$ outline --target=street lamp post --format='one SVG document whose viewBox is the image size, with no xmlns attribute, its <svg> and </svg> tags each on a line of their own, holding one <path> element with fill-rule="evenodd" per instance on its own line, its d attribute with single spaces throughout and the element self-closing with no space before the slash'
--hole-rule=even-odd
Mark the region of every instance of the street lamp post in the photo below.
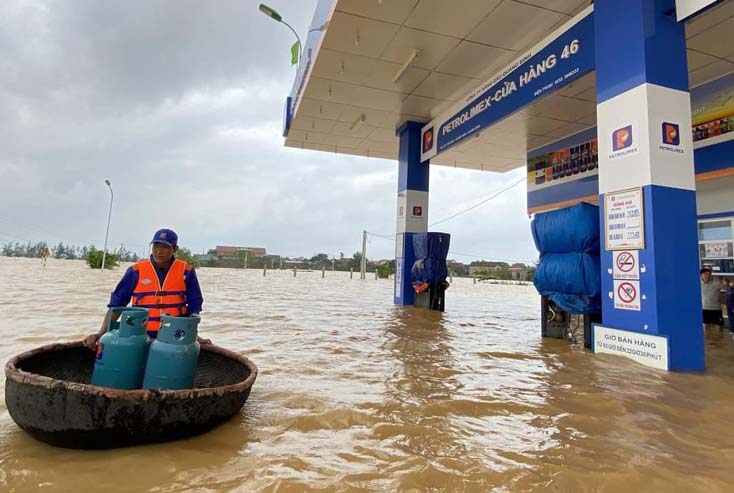
<svg viewBox="0 0 734 493">
<path fill-rule="evenodd" d="M 297 40 L 298 51 L 299 55 L 302 46 L 300 38 L 295 30 L 288 23 L 283 20 L 281 15 L 276 11 L 272 8 L 262 3 L 259 6 L 260 12 L 276 21 L 281 23 L 288 27 L 292 31 L 295 36 Z M 296 56 L 294 52 L 292 60 L 292 64 L 297 64 L 300 60 L 300 56 Z"/>
<path fill-rule="evenodd" d="M 108 240 L 109 231 L 114 194 L 109 180 L 105 178 L 105 182 L 108 187 L 110 191 L 111 195 L 106 232 L 102 259 L 101 270 L 103 270 L 105 265 L 107 244 Z"/>
</svg>

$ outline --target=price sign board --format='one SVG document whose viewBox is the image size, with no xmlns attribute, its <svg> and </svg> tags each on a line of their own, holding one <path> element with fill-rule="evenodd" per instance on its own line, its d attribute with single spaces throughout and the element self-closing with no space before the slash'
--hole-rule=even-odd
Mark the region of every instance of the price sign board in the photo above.
<svg viewBox="0 0 734 493">
<path fill-rule="evenodd" d="M 640 250 L 645 248 L 644 223 L 644 212 L 643 193 L 641 188 L 605 193 L 604 209 L 605 229 L 605 243 L 607 251 L 624 250 Z"/>
</svg>

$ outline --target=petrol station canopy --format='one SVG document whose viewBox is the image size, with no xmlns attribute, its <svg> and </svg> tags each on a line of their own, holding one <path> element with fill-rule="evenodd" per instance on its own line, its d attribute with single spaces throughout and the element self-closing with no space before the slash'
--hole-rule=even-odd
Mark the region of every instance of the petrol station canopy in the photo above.
<svg viewBox="0 0 734 493">
<path fill-rule="evenodd" d="M 398 158 L 398 140 L 394 130 L 407 121 L 426 123 L 461 109 L 471 95 L 528 55 L 592 10 L 589 1 L 567 0 L 322 0 L 318 6 L 286 111 L 286 146 L 313 150 L 391 159 Z M 432 164 L 504 173 L 527 164 L 527 152 L 596 125 L 595 77 L 593 71 L 523 107 L 431 158 Z M 686 22 L 687 49 L 690 87 L 695 86 L 734 71 L 734 2 L 727 1 Z"/>
</svg>

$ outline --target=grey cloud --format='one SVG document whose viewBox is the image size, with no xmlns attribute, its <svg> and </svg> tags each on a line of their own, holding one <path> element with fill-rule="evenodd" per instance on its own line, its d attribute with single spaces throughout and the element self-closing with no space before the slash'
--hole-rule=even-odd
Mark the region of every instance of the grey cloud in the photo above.
<svg viewBox="0 0 734 493">
<path fill-rule="evenodd" d="M 178 230 L 183 244 L 197 251 L 220 243 L 262 245 L 277 254 L 296 255 L 320 252 L 351 254 L 361 247 L 361 229 L 390 234 L 394 233 L 397 167 L 395 162 L 284 148 L 280 136 L 282 109 L 294 75 L 288 56 L 292 33 L 257 12 L 257 1 L 149 1 L 5 1 L 0 16 L 0 186 L 0 242 L 16 239 L 102 244 L 109 194 L 102 180 L 109 177 L 116 192 L 110 244 L 126 243 L 142 253 L 153 230 L 164 225 Z M 524 191 L 519 187 L 491 204 L 439 227 L 452 233 L 455 249 L 498 257 L 531 258 L 535 255 L 524 213 Z M 432 172 L 431 220 L 440 219 L 515 177 L 439 168 Z M 317 0 L 271 3 L 302 33 L 306 32 Z M 392 257 L 395 248 L 390 241 L 374 238 L 370 244 L 370 257 Z"/>
</svg>

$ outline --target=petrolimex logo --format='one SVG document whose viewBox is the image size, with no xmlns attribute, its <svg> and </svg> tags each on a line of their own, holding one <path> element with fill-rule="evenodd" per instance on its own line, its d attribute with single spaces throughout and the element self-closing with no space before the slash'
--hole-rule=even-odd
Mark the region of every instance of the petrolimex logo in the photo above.
<svg viewBox="0 0 734 493">
<path fill-rule="evenodd" d="M 622 128 L 618 129 L 613 132 L 613 151 L 618 151 L 627 148 L 631 146 L 633 142 L 632 135 L 632 125 Z"/>
<path fill-rule="evenodd" d="M 663 151 L 679 153 L 681 154 L 685 152 L 680 146 L 680 127 L 678 123 L 662 122 L 661 128 L 662 130 L 662 144 L 658 148 Z"/>
<path fill-rule="evenodd" d="M 637 152 L 637 148 L 633 146 L 634 141 L 632 125 L 628 125 L 612 132 L 612 148 L 613 152 L 609 157 L 609 159 L 614 159 L 625 156 L 632 153 Z"/>
<path fill-rule="evenodd" d="M 669 145 L 680 146 L 680 133 L 678 124 L 665 122 L 662 124 L 663 142 Z"/>
<path fill-rule="evenodd" d="M 423 135 L 422 153 L 426 153 L 430 151 L 433 147 L 434 133 L 434 128 L 432 127 L 425 131 Z"/>
</svg>

